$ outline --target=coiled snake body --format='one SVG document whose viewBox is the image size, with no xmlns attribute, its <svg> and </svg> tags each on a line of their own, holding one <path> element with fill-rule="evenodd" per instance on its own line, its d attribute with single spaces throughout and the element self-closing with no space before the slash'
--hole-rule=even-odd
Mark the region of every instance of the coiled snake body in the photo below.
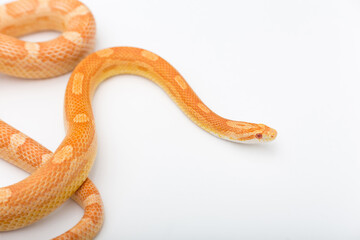
<svg viewBox="0 0 360 240">
<path fill-rule="evenodd" d="M 68 238 L 88 239 L 94 237 L 102 225 L 102 203 L 97 191 L 90 181 L 86 180 L 96 154 L 96 137 L 94 121 L 91 106 L 91 99 L 97 86 L 105 79 L 118 74 L 134 74 L 150 79 L 164 89 L 165 91 L 191 120 L 203 129 L 216 136 L 228 140 L 246 143 L 253 143 L 271 141 L 276 137 L 276 131 L 262 124 L 255 124 L 224 119 L 213 112 L 199 99 L 181 75 L 165 60 L 153 53 L 143 49 L 127 47 L 117 47 L 100 50 L 88 56 L 80 62 L 73 72 L 67 86 L 65 96 L 65 124 L 67 131 L 65 138 L 53 154 L 23 134 L 12 128 L 0 120 L 0 156 L 29 171 L 34 171 L 29 177 L 13 185 L 0 189 L 0 231 L 6 231 L 22 227 L 38 220 L 51 212 L 76 192 L 75 199 L 84 207 L 88 207 L 88 210 L 79 224 L 59 238 L 63 239 Z M 31 44 L 23 43 L 8 47 L 12 43 L 6 42 L 6 46 L 0 44 L 0 70 L 8 74 L 23 77 L 47 77 L 60 74 L 70 70 L 72 65 L 88 52 L 93 43 L 94 26 L 91 14 L 85 6 L 74 0 L 61 1 L 57 0 L 23 0 L 13 4 L 37 3 L 35 6 L 56 12 L 51 6 L 58 4 L 80 4 L 75 7 L 69 9 L 65 16 L 66 21 L 71 21 L 79 17 L 88 23 L 81 22 L 77 26 L 85 31 L 72 29 L 72 38 L 62 36 L 52 42 L 70 41 L 76 56 L 71 55 L 70 60 L 50 73 L 51 68 L 35 67 L 30 67 L 30 63 L 39 62 L 45 64 L 49 61 L 39 60 L 50 56 L 43 56 L 42 49 L 48 45 Z M 20 51 L 26 51 L 26 56 L 21 59 L 5 57 L 14 56 Z M 31 32 L 22 30 L 13 30 L 13 36 Z M 0 35 L 0 43 L 2 38 L 11 39 L 15 44 L 22 41 L 6 36 Z M 72 24 L 65 24 L 65 28 L 56 28 L 62 30 Z M 64 53 L 59 50 L 58 54 L 64 57 Z M 51 22 L 51 18 L 45 21 Z M 3 66 L 6 61 L 7 67 Z"/>
</svg>

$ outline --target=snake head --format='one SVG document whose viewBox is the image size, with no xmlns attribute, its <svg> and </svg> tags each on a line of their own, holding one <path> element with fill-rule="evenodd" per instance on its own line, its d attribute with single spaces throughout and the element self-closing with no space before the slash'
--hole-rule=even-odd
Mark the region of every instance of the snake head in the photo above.
<svg viewBox="0 0 360 240">
<path fill-rule="evenodd" d="M 277 131 L 263 124 L 257 124 L 244 122 L 234 121 L 225 122 L 229 128 L 226 133 L 222 138 L 232 141 L 242 143 L 247 143 L 251 144 L 256 143 L 261 143 L 273 141 L 277 135 Z"/>
<path fill-rule="evenodd" d="M 260 132 L 255 133 L 255 141 L 262 142 L 267 142 L 272 141 L 276 138 L 277 134 L 277 132 L 276 130 L 269 127 L 263 124 L 258 124 L 261 128 L 262 129 L 258 131 Z"/>
</svg>

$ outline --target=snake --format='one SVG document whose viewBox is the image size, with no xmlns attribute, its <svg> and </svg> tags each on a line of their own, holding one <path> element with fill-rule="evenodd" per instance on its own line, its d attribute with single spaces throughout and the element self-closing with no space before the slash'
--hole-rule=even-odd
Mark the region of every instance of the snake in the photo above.
<svg viewBox="0 0 360 240">
<path fill-rule="evenodd" d="M 260 143 L 272 141 L 277 137 L 277 131 L 265 125 L 227 119 L 218 115 L 202 102 L 182 76 L 170 63 L 151 51 L 134 47 L 115 47 L 103 49 L 90 54 L 81 60 L 80 53 L 90 52 L 89 48 L 93 41 L 72 33 L 72 38 L 62 36 L 68 31 L 66 23 L 64 28 L 57 28 L 64 33 L 57 40 L 69 41 L 77 46 L 71 49 L 78 49 L 80 43 L 85 43 L 85 50 L 77 50 L 78 55 L 69 57 L 73 63 L 78 64 L 71 75 L 66 88 L 64 103 L 64 120 L 66 135 L 60 145 L 53 153 L 40 147 L 38 143 L 4 123 L 0 122 L 0 157 L 26 169 L 33 174 L 23 180 L 10 186 L 0 188 L 0 231 L 7 231 L 21 228 L 39 220 L 49 214 L 75 193 L 74 198 L 79 204 L 85 208 L 95 204 L 99 214 L 102 210 L 100 198 L 93 185 L 87 177 L 90 171 L 96 156 L 97 144 L 94 118 L 91 103 L 96 89 L 101 82 L 113 76 L 127 74 L 136 75 L 149 79 L 163 89 L 189 119 L 201 128 L 214 136 L 227 140 L 240 143 Z M 57 68 L 50 74 L 50 68 L 30 67 L 29 59 L 44 63 L 42 59 L 46 59 L 41 49 L 47 46 L 27 47 L 22 43 L 16 46 L 27 52 L 27 57 L 0 60 L 9 64 L 5 69 L 4 73 L 20 77 L 31 77 L 45 78 L 71 71 L 70 63 L 59 64 L 62 68 Z M 85 29 L 87 33 L 93 33 L 95 26 L 88 26 L 92 15 L 84 6 L 79 5 L 75 7 L 69 7 L 65 19 L 82 18 L 89 20 L 88 24 L 77 24 Z M 32 5 L 35 9 L 40 8 L 45 11 L 56 11 L 49 7 L 58 4 L 80 4 L 74 0 L 20 0 L 14 4 L 37 3 Z M 79 227 L 80 223 L 74 227 L 76 231 L 69 230 L 74 239 L 91 239 L 96 233 L 88 233 L 88 237 Z M 20 51 L 15 46 L 7 47 L 10 43 L 0 46 L 0 50 L 8 54 L 0 54 L 0 59 L 15 55 Z M 102 225 L 102 216 L 94 219 L 86 216 L 86 211 L 82 221 L 91 225 Z M 31 32 L 22 24 L 28 25 L 22 21 L 21 30 L 4 31 L 15 36 Z M 91 185 L 89 193 L 76 197 L 84 183 Z M 26 155 L 30 159 L 36 156 L 41 164 L 35 164 L 30 167 L 29 161 L 23 160 Z M 53 20 L 52 15 L 48 12 L 48 21 Z M 27 66 L 20 70 L 15 66 Z M 37 27 L 34 31 L 45 29 Z M 19 42 L 13 37 L 13 43 Z M 35 17 L 33 11 L 29 16 Z M 70 30 L 75 33 L 75 28 Z M 85 232 L 92 230 L 88 228 Z"/>
</svg>

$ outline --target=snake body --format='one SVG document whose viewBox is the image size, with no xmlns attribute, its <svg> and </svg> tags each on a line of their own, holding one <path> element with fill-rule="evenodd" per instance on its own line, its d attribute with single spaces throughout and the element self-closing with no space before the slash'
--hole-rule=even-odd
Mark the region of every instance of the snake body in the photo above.
<svg viewBox="0 0 360 240">
<path fill-rule="evenodd" d="M 92 51 L 95 41 L 95 21 L 89 9 L 83 4 L 76 0 L 20 0 L 0 6 L 0 72 L 10 75 L 25 78 L 43 78 L 54 77 L 73 70 L 79 61 Z M 0 157 L 21 168 L 31 173 L 48 160 L 53 153 L 24 134 L 0 120 Z M 92 181 L 87 179 L 72 197 L 85 210 L 84 215 L 78 224 L 64 234 L 60 235 L 55 239 L 91 239 L 95 237 L 103 224 L 103 204 L 98 191 Z M 17 37 L 42 30 L 54 30 L 63 32 L 59 37 L 51 41 L 34 43 L 20 40 Z M 9 192 L 6 188 L 0 190 L 0 203 L 16 208 L 15 204 L 6 201 Z M 23 226 L 20 222 L 9 228 L 8 219 L 0 223 L 0 229 L 5 231 Z M 11 219 L 11 210 L 6 215 Z"/>
<path fill-rule="evenodd" d="M 28 78 L 47 78 L 61 75 L 70 71 L 75 67 L 77 63 L 92 51 L 95 41 L 95 21 L 93 16 L 87 7 L 77 0 L 20 0 L 0 6 L 0 72 L 17 77 Z M 58 31 L 63 33 L 57 38 L 49 41 L 36 43 L 23 41 L 16 38 L 23 35 L 49 29 Z"/>
<path fill-rule="evenodd" d="M 0 231 L 11 230 L 25 226 L 40 219 L 48 214 L 70 197 L 86 180 L 96 155 L 97 144 L 94 119 L 91 106 L 91 100 L 97 86 L 104 80 L 112 76 L 120 74 L 132 74 L 148 78 L 161 87 L 190 119 L 204 130 L 216 136 L 227 140 L 244 143 L 257 143 L 271 141 L 276 137 L 276 131 L 266 125 L 235 121 L 223 118 L 211 111 L 197 96 L 177 70 L 166 61 L 152 52 L 138 48 L 126 47 L 116 47 L 101 50 L 89 55 L 77 65 L 71 76 L 66 89 L 65 98 L 65 118 L 66 136 L 54 154 L 37 147 L 36 143 L 26 148 L 28 155 L 43 158 L 40 165 L 33 166 L 27 171 L 37 169 L 29 177 L 13 185 L 0 189 Z M 22 148 L 29 138 L 20 133 L 10 129 L 8 125 L 0 122 L 0 149 L 3 149 L 1 157 L 9 160 L 19 165 L 24 164 L 20 157 Z M 79 198 L 84 207 L 100 202 L 97 192 Z M 48 76 L 35 70 L 28 76 L 25 71 L 14 70 L 15 66 L 6 73 L 23 77 L 30 77 L 37 74 L 41 77 Z M 88 222 L 97 221 L 101 227 L 102 217 L 96 220 L 86 217 Z M 54 2 L 50 0 L 28 0 L 23 2 Z M 36 56 L 40 56 L 39 50 Z M 64 2 L 74 2 L 69 0 Z M 81 233 L 77 234 L 81 237 Z"/>
<path fill-rule="evenodd" d="M 44 163 L 53 153 L 37 142 L 19 131 L 6 123 L 0 120 L 0 156 L 9 162 L 26 171 L 32 173 Z M 84 209 L 84 213 L 83 217 L 78 224 L 65 233 L 55 238 L 56 240 L 67 239 L 93 239 L 97 234 L 101 228 L 103 223 L 104 213 L 103 204 L 98 190 L 90 179 L 86 179 L 79 189 L 72 195 L 72 199 L 76 201 Z M 14 138 L 21 139 L 21 144 L 17 144 L 15 149 L 14 146 Z M 0 195 L 0 199 L 5 197 Z"/>
</svg>

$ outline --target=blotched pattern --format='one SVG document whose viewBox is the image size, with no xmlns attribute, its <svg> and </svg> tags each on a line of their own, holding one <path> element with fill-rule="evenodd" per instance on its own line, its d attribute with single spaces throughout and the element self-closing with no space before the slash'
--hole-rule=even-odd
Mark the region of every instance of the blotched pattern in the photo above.
<svg viewBox="0 0 360 240">
<path fill-rule="evenodd" d="M 21 0 L 0 6 L 0 72 L 10 75 L 25 78 L 47 78 L 57 76 L 71 71 L 78 62 L 92 51 L 95 41 L 95 21 L 89 9 L 83 4 L 76 0 Z M 22 41 L 14 37 L 36 32 L 41 30 L 55 30 L 63 33 L 57 38 L 49 41 L 35 43 Z"/>
<path fill-rule="evenodd" d="M 32 139 L 0 120 L 0 156 L 19 167 L 29 172 L 32 172 L 43 164 L 50 160 L 53 155 L 50 151 Z M 102 227 L 104 213 L 102 200 L 98 191 L 93 183 L 88 179 L 87 179 L 74 194 L 72 197 L 80 206 L 84 208 L 84 215 L 82 220 L 70 230 L 54 239 L 90 239 L 94 238 Z M 0 188 L 0 203 L 4 203 L 11 204 L 8 201 L 12 193 L 9 188 Z M 4 155 L 4 150 L 11 150 L 13 153 L 10 158 Z M 66 155 L 72 150 L 66 148 L 59 154 Z M 27 168 L 23 166 L 31 166 Z M 14 152 L 14 146 L 16 149 Z"/>
<path fill-rule="evenodd" d="M 95 39 L 95 21 L 89 9 L 83 4 L 76 0 L 21 0 L 0 6 L 0 72 L 15 76 L 26 78 L 44 78 L 57 76 L 72 70 L 79 61 L 92 51 Z M 0 231 L 4 231 L 19 228 L 37 220 L 51 211 L 55 205 L 59 205 L 63 199 L 56 196 L 56 191 L 49 190 L 59 184 L 63 190 L 67 180 L 63 176 L 67 174 L 63 172 L 58 173 L 58 168 L 54 167 L 41 172 L 43 186 L 34 178 L 5 188 L 0 188 Z M 54 165 L 63 163 L 72 157 L 72 145 L 66 145 L 58 151 L 55 156 L 48 150 L 25 135 L 0 120 L 0 157 L 29 172 L 33 172 L 41 166 L 47 167 L 50 160 Z M 83 219 L 73 228 L 55 239 L 92 239 L 101 228 L 103 220 L 103 210 L 101 198 L 95 186 L 87 179 L 75 193 L 76 187 L 64 189 L 68 192 L 75 192 L 74 198 L 85 210 Z M 63 32 L 58 38 L 50 41 L 37 43 L 21 41 L 15 37 L 42 30 L 55 30 Z M 43 201 L 43 194 L 49 194 L 51 201 L 38 213 L 31 201 Z M 83 182 L 86 177 L 82 170 L 78 170 L 80 177 L 77 181 Z M 76 174 L 76 171 L 72 171 L 73 166 L 79 165 L 75 162 L 68 165 L 69 173 Z M 49 169 L 61 181 L 53 182 L 50 172 L 46 173 Z M 83 203 L 90 196 L 94 200 L 91 205 Z M 91 164 L 84 164 L 83 168 L 90 169 Z M 39 191 L 37 195 L 32 193 Z M 92 146 L 90 151 L 94 151 Z M 26 201 L 26 205 L 21 204 Z M 89 154 L 85 156 L 89 158 Z"/>
</svg>

